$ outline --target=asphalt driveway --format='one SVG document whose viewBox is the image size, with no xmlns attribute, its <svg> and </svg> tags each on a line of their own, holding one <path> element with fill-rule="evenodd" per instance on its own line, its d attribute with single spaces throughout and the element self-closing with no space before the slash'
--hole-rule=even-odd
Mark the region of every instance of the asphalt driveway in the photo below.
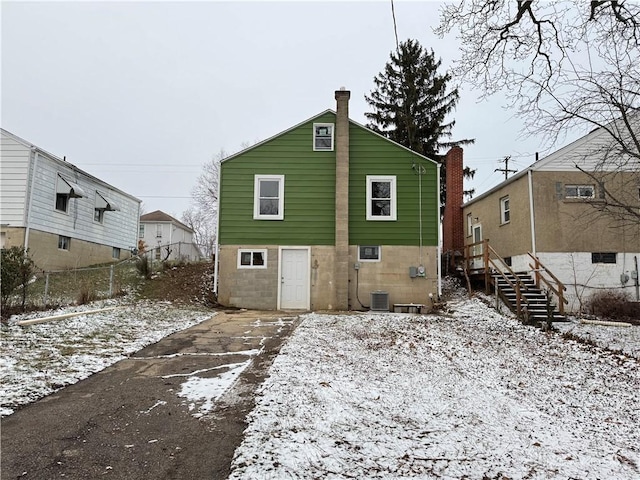
<svg viewBox="0 0 640 480">
<path fill-rule="evenodd" d="M 227 477 L 234 451 L 241 441 L 247 413 L 253 408 L 253 396 L 283 342 L 299 323 L 297 316 L 279 312 L 230 311 L 219 313 L 210 319 L 186 330 L 173 334 L 92 376 L 27 406 L 2 420 L 1 479 L 88 479 L 103 478 L 126 479 L 223 479 Z M 210 412 L 197 418 L 191 405 L 177 394 L 186 376 L 196 372 L 208 378 L 229 372 L 225 365 L 242 363 L 250 359 L 251 363 L 235 381 L 232 388 L 216 402 Z"/>
</svg>

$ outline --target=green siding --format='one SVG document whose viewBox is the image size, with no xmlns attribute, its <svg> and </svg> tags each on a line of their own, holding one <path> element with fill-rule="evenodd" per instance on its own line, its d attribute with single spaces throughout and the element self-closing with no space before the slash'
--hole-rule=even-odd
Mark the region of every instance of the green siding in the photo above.
<svg viewBox="0 0 640 480">
<path fill-rule="evenodd" d="M 335 113 L 326 113 L 222 163 L 221 167 L 219 240 L 221 244 L 234 245 L 333 245 L 335 241 L 335 152 L 313 152 L 312 123 L 335 123 Z M 437 169 L 435 164 L 357 125 L 350 123 L 350 178 L 349 182 L 350 222 L 350 245 L 367 244 L 416 246 L 420 244 L 419 211 L 419 177 L 411 167 L 414 162 L 421 164 L 427 171 L 422 176 L 422 245 L 437 246 Z M 284 221 L 253 220 L 253 190 L 255 174 L 270 174 L 285 175 L 285 196 Z M 395 175 L 397 184 L 397 221 L 366 221 L 366 175 Z"/>
<path fill-rule="evenodd" d="M 437 246 L 438 214 L 437 165 L 357 125 L 350 124 L 350 179 L 349 186 L 350 220 L 349 225 L 350 239 L 349 243 L 353 245 L 397 245 L 416 246 L 420 244 L 419 200 L 420 196 L 419 179 L 422 184 L 422 246 Z M 397 221 L 366 221 L 366 175 L 395 175 L 397 194 Z M 423 166 L 426 171 L 420 178 L 412 167 L 414 162 Z"/>
<path fill-rule="evenodd" d="M 326 245 L 335 244 L 335 152 L 313 152 L 313 123 L 335 123 L 335 114 L 327 113 L 222 163 L 221 167 L 219 240 L 221 244 Z M 253 220 L 254 174 L 276 174 L 285 176 L 285 193 L 284 220 Z"/>
</svg>

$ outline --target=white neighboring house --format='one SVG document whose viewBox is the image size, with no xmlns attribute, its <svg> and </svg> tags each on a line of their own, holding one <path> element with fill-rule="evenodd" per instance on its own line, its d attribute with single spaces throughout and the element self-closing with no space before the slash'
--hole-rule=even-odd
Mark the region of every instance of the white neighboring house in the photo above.
<svg viewBox="0 0 640 480">
<path fill-rule="evenodd" d="M 139 240 L 144 242 L 146 253 L 152 253 L 153 260 L 190 261 L 199 261 L 203 256 L 194 241 L 194 231 L 186 225 L 170 215 L 159 210 L 140 216 L 139 235 Z"/>
<path fill-rule="evenodd" d="M 17 246 L 27 247 L 37 267 L 46 271 L 87 266 L 128 258 L 136 244 L 140 206 L 140 200 L 87 173 L 68 162 L 1 128 L 0 153 L 0 232 L 2 248 Z"/>
</svg>

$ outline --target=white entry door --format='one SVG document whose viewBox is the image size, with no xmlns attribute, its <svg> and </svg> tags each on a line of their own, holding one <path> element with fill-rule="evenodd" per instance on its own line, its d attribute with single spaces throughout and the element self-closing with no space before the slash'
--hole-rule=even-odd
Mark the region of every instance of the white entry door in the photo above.
<svg viewBox="0 0 640 480">
<path fill-rule="evenodd" d="M 309 296 L 309 284 L 310 280 L 309 269 L 309 248 L 283 248 L 281 249 L 280 264 L 280 309 L 310 309 Z"/>
</svg>

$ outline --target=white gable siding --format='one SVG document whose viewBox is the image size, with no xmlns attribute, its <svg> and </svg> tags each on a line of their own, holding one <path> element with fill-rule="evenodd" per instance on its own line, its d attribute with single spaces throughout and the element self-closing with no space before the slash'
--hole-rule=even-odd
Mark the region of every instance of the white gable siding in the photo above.
<svg viewBox="0 0 640 480">
<path fill-rule="evenodd" d="M 1 158 L 0 165 L 0 223 L 14 227 L 25 227 L 25 208 L 28 189 L 29 165 L 31 152 L 30 148 L 14 139 L 3 131 L 0 140 L 0 154 Z"/>
<path fill-rule="evenodd" d="M 139 203 L 132 198 L 60 161 L 41 154 L 38 160 L 35 185 L 29 223 L 31 228 L 105 245 L 126 249 L 134 248 L 137 243 L 137 230 L 139 211 Z M 76 183 L 83 191 L 86 197 L 69 199 L 68 213 L 55 210 L 56 184 L 59 173 Z M 118 206 L 119 211 L 105 211 L 103 223 L 94 222 L 96 190 L 100 191 Z"/>
<path fill-rule="evenodd" d="M 543 171 L 576 171 L 576 164 L 585 171 L 616 170 L 628 170 L 633 171 L 638 169 L 638 160 L 633 161 L 629 156 L 622 157 L 619 153 L 620 147 L 605 129 L 597 129 L 564 147 L 554 152 L 530 167 L 534 170 Z M 640 134 L 640 118 L 635 124 L 636 134 Z M 602 161 L 608 154 L 612 153 L 603 166 Z M 622 138 L 629 136 L 621 133 Z M 629 145 L 633 144 L 629 138 Z"/>
</svg>

